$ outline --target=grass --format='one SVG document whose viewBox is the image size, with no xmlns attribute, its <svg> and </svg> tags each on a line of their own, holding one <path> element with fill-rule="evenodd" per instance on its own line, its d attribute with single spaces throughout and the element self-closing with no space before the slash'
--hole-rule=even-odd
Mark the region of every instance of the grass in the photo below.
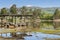
<svg viewBox="0 0 60 40">
<path fill-rule="evenodd" d="M 0 32 L 1 33 L 7 33 L 12 32 L 10 33 L 17 32 L 40 32 L 50 34 L 60 33 L 60 30 L 44 30 L 36 28 L 31 28 L 33 29 L 26 28 L 28 29 L 20 29 L 22 30 L 18 29 L 20 30 L 14 29 L 2 29 Z"/>
<path fill-rule="evenodd" d="M 36 29 L 38 30 L 32 30 L 35 32 L 40 32 L 50 34 L 60 33 L 60 30 L 44 30 L 38 29 L 40 30 Z"/>
</svg>

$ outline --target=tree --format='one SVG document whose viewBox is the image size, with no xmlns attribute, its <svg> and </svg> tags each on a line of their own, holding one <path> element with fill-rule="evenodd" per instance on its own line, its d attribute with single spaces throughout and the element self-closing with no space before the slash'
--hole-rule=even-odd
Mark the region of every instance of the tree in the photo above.
<svg viewBox="0 0 60 40">
<path fill-rule="evenodd" d="M 13 14 L 17 14 L 17 8 L 15 4 L 13 4 L 10 9 L 10 13 Z M 12 15 L 12 19 L 11 17 L 10 22 L 13 22 L 14 17 Z M 15 18 L 15 20 L 16 20 L 16 19 Z"/>
<path fill-rule="evenodd" d="M 33 14 L 33 27 L 40 27 L 36 21 L 34 20 L 37 20 L 37 17 L 41 18 L 40 17 L 41 10 L 39 9 L 34 9 Z"/>
<path fill-rule="evenodd" d="M 60 19 L 60 10 L 58 9 L 56 9 L 54 14 L 53 19 Z"/>
<path fill-rule="evenodd" d="M 53 17 L 54 20 L 58 19 L 60 19 L 60 10 L 58 9 L 56 9 Z M 54 27 L 55 29 L 59 29 L 60 27 L 60 22 L 54 22 L 56 21 L 52 22 L 54 23 Z"/>
<path fill-rule="evenodd" d="M 33 12 L 31 8 L 27 8 L 28 11 L 25 13 L 28 15 L 32 15 Z"/>
<path fill-rule="evenodd" d="M 43 20 L 52 20 L 53 18 L 53 14 L 45 11 L 40 14 L 40 18 Z"/>
<path fill-rule="evenodd" d="M 34 9 L 33 14 L 33 19 L 37 19 L 38 16 L 40 19 L 41 9 Z"/>
<path fill-rule="evenodd" d="M 24 6 L 21 8 L 20 9 L 22 15 L 26 15 L 27 8 Z"/>
<path fill-rule="evenodd" d="M 17 9 L 15 4 L 14 3 L 10 9 L 10 12 L 13 14 L 17 14 Z"/>
<path fill-rule="evenodd" d="M 1 14 L 7 14 L 8 13 L 6 8 L 2 8 L 1 10 Z M 3 27 L 3 25 L 5 22 L 5 17 L 3 17 L 5 16 L 1 17 L 1 27 Z"/>
<path fill-rule="evenodd" d="M 1 14 L 7 14 L 8 13 L 6 8 L 2 8 L 1 10 Z"/>
</svg>

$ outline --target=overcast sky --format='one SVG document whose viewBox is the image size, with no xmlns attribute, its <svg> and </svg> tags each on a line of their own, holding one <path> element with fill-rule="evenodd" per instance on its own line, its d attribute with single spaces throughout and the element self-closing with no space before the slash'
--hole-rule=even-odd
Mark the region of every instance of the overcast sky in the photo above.
<svg viewBox="0 0 60 40">
<path fill-rule="evenodd" d="M 26 6 L 24 5 L 29 6 L 33 6 L 46 7 L 60 7 L 60 0 L 0 0 L 0 8 L 5 7 L 9 8 L 12 4 L 16 4 L 18 6 L 16 7 Z"/>
</svg>

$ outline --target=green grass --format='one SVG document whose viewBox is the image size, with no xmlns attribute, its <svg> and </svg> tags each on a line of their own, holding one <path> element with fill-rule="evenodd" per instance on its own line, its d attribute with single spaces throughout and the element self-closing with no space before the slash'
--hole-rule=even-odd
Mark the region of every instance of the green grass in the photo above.
<svg viewBox="0 0 60 40">
<path fill-rule="evenodd" d="M 33 30 L 33 32 L 40 32 L 44 33 L 51 34 L 59 33 L 60 31 L 60 30 L 43 30 L 39 29 L 41 30 L 36 29 L 38 30 Z"/>
<path fill-rule="evenodd" d="M 36 32 L 40 32 L 44 33 L 51 34 L 59 33 L 60 31 L 60 30 L 45 30 L 39 29 L 35 28 L 37 29 L 33 28 L 31 29 L 27 28 L 27 29 L 22 30 L 24 29 L 20 30 L 12 29 L 2 29 L 0 32 L 0 33 L 4 33 L 15 32 L 29 32 L 27 31 Z"/>
</svg>

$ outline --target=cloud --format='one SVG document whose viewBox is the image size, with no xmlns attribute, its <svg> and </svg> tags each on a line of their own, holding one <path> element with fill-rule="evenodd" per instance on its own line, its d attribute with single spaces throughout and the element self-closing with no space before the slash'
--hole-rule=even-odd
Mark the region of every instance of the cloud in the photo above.
<svg viewBox="0 0 60 40">
<path fill-rule="evenodd" d="M 28 7 L 32 7 L 32 5 L 25 5 Z"/>
</svg>

